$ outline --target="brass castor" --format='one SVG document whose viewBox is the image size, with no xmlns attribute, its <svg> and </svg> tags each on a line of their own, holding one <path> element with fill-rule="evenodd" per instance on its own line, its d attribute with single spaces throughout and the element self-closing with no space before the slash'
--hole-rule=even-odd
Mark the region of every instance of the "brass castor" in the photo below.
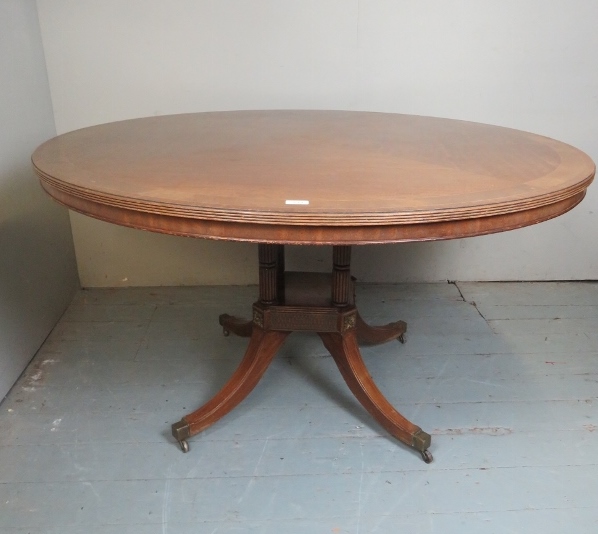
<svg viewBox="0 0 598 534">
<path fill-rule="evenodd" d="M 189 450 L 189 445 L 187 441 L 186 440 L 182 440 L 178 442 L 180 443 L 179 444 L 183 453 L 187 453 Z"/>
<path fill-rule="evenodd" d="M 431 453 L 427 449 L 423 451 L 421 451 L 421 455 L 424 462 L 428 464 L 432 462 L 433 461 L 433 457 Z"/>
</svg>

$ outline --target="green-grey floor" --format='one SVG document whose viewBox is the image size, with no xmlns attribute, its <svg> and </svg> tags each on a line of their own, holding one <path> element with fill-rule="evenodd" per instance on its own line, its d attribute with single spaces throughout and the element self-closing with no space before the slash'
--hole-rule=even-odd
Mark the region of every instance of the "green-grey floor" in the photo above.
<svg viewBox="0 0 598 534">
<path fill-rule="evenodd" d="M 256 293 L 255 287 L 145 288 L 81 291 L 24 374 L 0 407 L 0 532 L 42 534 L 286 533 L 529 533 L 598 532 L 598 283 L 459 283 L 358 286 L 357 299 L 363 316 L 375 324 L 402 318 L 408 322 L 407 342 L 363 348 L 364 359 L 381 390 L 402 413 L 432 435 L 434 463 L 426 465 L 418 455 L 388 437 L 353 398 L 316 335 L 292 334 L 256 389 L 235 411 L 190 441 L 190 452 L 184 455 L 170 436 L 170 425 L 211 397 L 233 372 L 248 340 L 223 336 L 217 317 L 223 312 L 247 316 Z"/>
</svg>

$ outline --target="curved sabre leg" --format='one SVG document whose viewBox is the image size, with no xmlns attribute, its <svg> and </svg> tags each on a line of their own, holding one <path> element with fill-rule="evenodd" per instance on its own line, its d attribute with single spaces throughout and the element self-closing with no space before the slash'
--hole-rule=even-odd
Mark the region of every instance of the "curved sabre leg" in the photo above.
<svg viewBox="0 0 598 534">
<path fill-rule="evenodd" d="M 377 421 L 392 435 L 402 442 L 420 452 L 427 464 L 432 461 L 432 456 L 428 450 L 432 438 L 418 426 L 410 422 L 396 410 L 382 394 L 371 377 L 362 359 L 357 341 L 355 330 L 349 330 L 344 333 L 318 333 L 324 344 L 333 357 L 345 381 L 354 395 L 372 416 Z"/>
<path fill-rule="evenodd" d="M 404 334 L 406 333 L 407 325 L 404 321 L 398 321 L 382 326 L 372 326 L 367 324 L 360 315 L 357 311 L 356 332 L 359 341 L 368 344 L 381 344 L 396 339 L 403 343 L 405 342 Z"/>
<path fill-rule="evenodd" d="M 200 432 L 214 423 L 233 409 L 253 390 L 287 336 L 290 332 L 265 331 L 258 327 L 254 326 L 249 345 L 242 360 L 234 373 L 228 381 L 216 395 L 204 405 L 197 410 L 185 416 L 178 422 L 172 425 L 172 434 L 179 443 L 183 451 L 187 453 L 188 447 L 186 439 Z"/>
<path fill-rule="evenodd" d="M 231 333 L 241 337 L 251 337 L 253 326 L 253 322 L 251 321 L 235 317 L 228 314 L 223 314 L 219 316 L 219 322 L 223 329 L 224 336 L 227 336 Z"/>
</svg>

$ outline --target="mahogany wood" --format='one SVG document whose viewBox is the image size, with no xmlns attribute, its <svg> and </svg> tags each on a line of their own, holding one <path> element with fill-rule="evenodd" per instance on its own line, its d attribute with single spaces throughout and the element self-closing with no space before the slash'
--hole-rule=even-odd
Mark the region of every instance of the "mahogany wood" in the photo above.
<svg viewBox="0 0 598 534">
<path fill-rule="evenodd" d="M 286 305 L 301 306 L 314 306 L 329 307 L 332 303 L 331 297 L 332 277 L 331 273 L 311 272 L 299 272 L 287 271 L 285 274 L 285 295 L 284 302 Z M 350 304 L 354 304 L 353 295 L 353 288 L 351 288 L 351 299 Z"/>
<path fill-rule="evenodd" d="M 58 136 L 40 146 L 33 155 L 33 165 L 48 193 L 72 209 L 117 224 L 177 235 L 271 243 L 350 244 L 381 243 L 466 237 L 521 227 L 554 217 L 574 207 L 582 198 L 596 171 L 590 157 L 570 146 L 541 136 L 500 127 L 445 119 L 379 113 L 308 111 L 245 111 L 189 114 L 138 119 L 90 127 Z"/>
<path fill-rule="evenodd" d="M 223 332 L 226 337 L 232 333 L 241 337 L 250 337 L 252 333 L 252 328 L 253 322 L 240 318 L 235 317 L 228 314 L 221 314 L 219 317 L 219 322 L 222 327 L 223 325 Z"/>
<path fill-rule="evenodd" d="M 278 264 L 280 256 L 277 246 L 268 244 L 258 244 L 259 271 L 259 298 L 261 303 L 268 305 L 276 304 L 279 302 L 278 291 L 280 284 L 279 277 L 281 276 Z"/>
<path fill-rule="evenodd" d="M 209 401 L 196 411 L 185 416 L 180 422 L 173 425 L 173 434 L 178 440 L 182 441 L 206 428 L 228 413 L 235 407 L 251 392 L 258 382 L 287 336 L 290 332 L 266 331 L 254 325 L 247 350 L 238 368 L 221 390 Z"/>
<path fill-rule="evenodd" d="M 378 389 L 370 375 L 361 357 L 354 329 L 341 333 L 319 333 L 324 344 L 333 357 L 342 375 L 353 394 L 373 417 L 392 435 L 404 443 L 423 453 L 427 450 L 431 442 L 430 436 L 400 414 L 387 400 Z"/>
<path fill-rule="evenodd" d="M 359 341 L 365 344 L 380 344 L 397 339 L 403 343 L 405 342 L 404 335 L 407 330 L 407 324 L 403 321 L 397 321 L 381 326 L 371 326 L 365 322 L 359 313 L 357 313 L 356 322 L 356 334 Z"/>
<path fill-rule="evenodd" d="M 54 199 L 73 210 L 114 224 L 166 234 L 190 237 L 255 242 L 274 242 L 300 245 L 305 244 L 377 244 L 462 238 L 482 235 L 520 228 L 551 219 L 570 210 L 583 200 L 585 191 L 555 203 L 519 212 L 464 220 L 426 223 L 354 227 L 350 226 L 324 227 L 302 227 L 233 222 L 208 221 L 152 214 L 110 206 L 105 206 L 65 194 L 42 181 L 42 186 Z"/>
<path fill-rule="evenodd" d="M 285 281 L 285 247 L 282 245 L 278 245 L 277 248 L 277 297 L 279 302 L 285 302 L 285 290 L 286 286 Z"/>
<path fill-rule="evenodd" d="M 259 332 L 278 331 L 288 333 L 295 331 L 312 331 L 318 333 L 333 356 L 351 390 L 362 404 L 393 436 L 421 453 L 425 461 L 432 461 L 432 456 L 428 450 L 431 440 L 430 436 L 399 413 L 384 397 L 374 384 L 362 360 L 357 342 L 358 337 L 363 342 L 374 344 L 383 343 L 397 338 L 404 342 L 403 336 L 406 330 L 406 322 L 400 321 L 383 326 L 369 326 L 363 321 L 354 305 L 354 281 L 350 273 L 351 249 L 347 246 L 333 246 L 333 266 L 331 275 L 320 273 L 285 273 L 280 264 L 284 255 L 279 245 L 261 244 L 258 250 L 260 273 L 260 299 L 253 306 L 253 324 L 225 314 L 219 317 L 226 336 L 230 332 L 244 336 L 251 335 L 253 340 L 253 327 Z M 186 439 L 217 420 L 216 416 L 206 419 L 204 415 L 214 401 L 209 401 L 206 405 L 173 426 L 173 434 L 182 444 L 183 450 L 188 450 Z M 274 272 L 286 283 L 282 290 L 289 299 L 280 298 L 274 291 L 277 287 Z M 234 380 L 225 386 L 230 389 L 234 387 Z M 260 355 L 256 352 L 246 358 L 255 358 Z M 224 415 L 227 411 L 221 411 L 218 417 Z M 202 423 L 197 423 L 199 417 Z"/>
<path fill-rule="evenodd" d="M 343 307 L 348 305 L 350 301 L 353 292 L 352 288 L 350 268 L 351 246 L 333 246 L 332 288 L 331 286 L 332 293 L 331 300 L 333 306 L 338 307 Z"/>
<path fill-rule="evenodd" d="M 403 320 L 383 326 L 368 326 L 355 309 L 350 264 L 350 245 L 448 239 L 480 235 L 522 227 L 558 216 L 580 203 L 595 174 L 595 165 L 585 153 L 563 143 L 533 134 L 499 127 L 444 119 L 377 113 L 328 111 L 244 111 L 189 114 L 138 119 L 90 127 L 56 137 L 40 146 L 31 157 L 44 189 L 59 202 L 79 212 L 117 224 L 169 234 L 259 243 L 259 301 L 254 304 L 251 322 L 224 314 L 219 318 L 225 332 L 251 337 L 240 367 L 213 399 L 172 426 L 173 435 L 187 451 L 186 438 L 206 428 L 234 408 L 254 387 L 288 334 L 298 329 L 318 332 L 351 390 L 373 417 L 392 435 L 422 453 L 423 460 L 431 462 L 430 436 L 400 414 L 381 394 L 364 365 L 357 342 L 380 343 L 403 337 L 407 327 Z M 285 272 L 284 244 L 333 244 L 333 270 L 327 278 Z M 329 287 L 321 291 L 323 279 Z"/>
</svg>

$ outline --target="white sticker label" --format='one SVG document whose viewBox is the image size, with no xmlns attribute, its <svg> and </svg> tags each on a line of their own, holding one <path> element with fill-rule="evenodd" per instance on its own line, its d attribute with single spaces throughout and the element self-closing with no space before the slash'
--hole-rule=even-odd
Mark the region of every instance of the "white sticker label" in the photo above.
<svg viewBox="0 0 598 534">
<path fill-rule="evenodd" d="M 285 203 L 287 205 L 309 205 L 309 201 L 307 200 L 286 200 Z"/>
</svg>

